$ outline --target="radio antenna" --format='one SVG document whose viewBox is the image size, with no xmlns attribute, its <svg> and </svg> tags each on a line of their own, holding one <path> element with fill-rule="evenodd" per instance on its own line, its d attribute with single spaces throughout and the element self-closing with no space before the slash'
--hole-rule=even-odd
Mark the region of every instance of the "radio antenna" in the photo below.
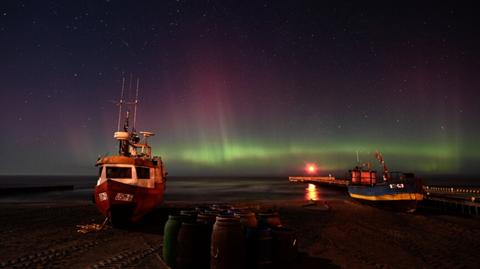
<svg viewBox="0 0 480 269">
<path fill-rule="evenodd" d="M 137 78 L 136 93 L 136 95 L 134 103 L 134 112 L 133 129 L 135 132 L 136 128 L 135 130 L 136 123 L 136 116 L 138 100 L 139 86 L 139 78 Z"/>
<path fill-rule="evenodd" d="M 122 84 L 121 94 L 119 104 L 118 102 L 119 107 L 118 120 L 117 131 L 120 131 L 121 113 L 122 113 L 122 105 L 124 101 L 123 99 L 124 97 L 124 91 L 125 81 L 125 77 L 123 77 Z"/>
</svg>

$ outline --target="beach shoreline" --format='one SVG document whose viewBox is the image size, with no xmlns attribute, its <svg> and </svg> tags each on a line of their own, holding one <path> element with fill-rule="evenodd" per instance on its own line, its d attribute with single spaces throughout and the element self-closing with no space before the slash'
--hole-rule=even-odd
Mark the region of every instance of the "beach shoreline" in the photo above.
<svg viewBox="0 0 480 269">
<path fill-rule="evenodd" d="M 447 268 L 474 268 L 479 265 L 476 255 L 480 249 L 480 222 L 478 218 L 469 218 L 421 213 L 411 214 L 384 210 L 364 205 L 348 199 L 339 199 L 326 201 L 246 201 L 228 204 L 239 206 L 249 206 L 257 210 L 272 209 L 278 211 L 283 225 L 294 230 L 297 234 L 302 260 L 298 261 L 296 268 L 403 268 L 407 267 L 422 268 L 442 267 Z M 161 268 L 160 260 L 163 226 L 169 214 L 207 203 L 194 203 L 187 201 L 167 202 L 149 215 L 140 223 L 130 229 L 109 228 L 102 231 L 83 234 L 77 232 L 76 226 L 94 223 L 102 223 L 104 218 L 91 203 L 30 203 L 0 204 L 2 229 L 0 233 L 0 265 L 7 268 L 11 265 L 28 266 L 46 264 L 56 268 L 86 268 L 100 263 L 127 252 L 149 253 L 134 263 L 135 268 Z"/>
</svg>

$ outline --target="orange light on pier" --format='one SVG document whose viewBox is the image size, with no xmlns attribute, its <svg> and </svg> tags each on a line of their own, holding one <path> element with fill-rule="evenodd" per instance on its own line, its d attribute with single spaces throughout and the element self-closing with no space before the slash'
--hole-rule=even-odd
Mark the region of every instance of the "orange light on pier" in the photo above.
<svg viewBox="0 0 480 269">
<path fill-rule="evenodd" d="M 309 183 L 307 188 L 305 189 L 306 191 L 305 195 L 305 199 L 309 201 L 315 201 L 319 200 L 319 196 L 318 191 L 315 185 Z"/>
</svg>

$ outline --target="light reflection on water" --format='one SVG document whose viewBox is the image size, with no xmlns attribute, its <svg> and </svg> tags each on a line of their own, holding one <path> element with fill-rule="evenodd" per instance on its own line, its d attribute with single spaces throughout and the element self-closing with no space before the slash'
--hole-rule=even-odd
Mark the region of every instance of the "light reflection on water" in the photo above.
<svg viewBox="0 0 480 269">
<path fill-rule="evenodd" d="M 319 199 L 319 193 L 317 188 L 316 185 L 312 184 L 309 183 L 307 188 L 305 190 L 305 199 L 309 201 L 318 201 Z"/>
</svg>

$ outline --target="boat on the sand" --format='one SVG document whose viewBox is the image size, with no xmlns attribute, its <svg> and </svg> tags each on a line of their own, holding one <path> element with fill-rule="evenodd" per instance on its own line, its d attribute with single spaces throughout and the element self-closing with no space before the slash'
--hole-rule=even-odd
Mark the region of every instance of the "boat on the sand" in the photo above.
<svg viewBox="0 0 480 269">
<path fill-rule="evenodd" d="M 411 212 L 415 211 L 419 202 L 423 200 L 424 194 L 421 180 L 415 177 L 413 173 L 393 172 L 389 172 L 385 163 L 383 157 L 380 153 L 376 152 L 376 157 L 382 165 L 383 169 L 383 177 L 377 180 L 377 172 L 369 167 L 371 165 L 365 165 L 357 166 L 353 169 L 349 171 L 351 175 L 351 180 L 347 186 L 349 194 L 352 198 L 362 201 L 372 205 L 391 208 Z"/>
<path fill-rule="evenodd" d="M 124 84 L 125 80 L 123 80 L 121 99 L 119 103 L 119 117 L 118 130 L 114 134 L 114 138 L 119 142 L 119 148 L 118 155 L 113 155 L 101 157 L 97 160 L 96 164 L 99 168 L 99 174 L 97 183 L 94 193 L 96 204 L 101 213 L 110 219 L 113 225 L 121 225 L 138 221 L 157 206 L 163 202 L 166 180 L 166 171 L 162 160 L 160 157 L 152 155 L 152 150 L 148 142 L 148 138 L 154 135 L 152 132 L 137 132 L 135 128 L 136 112 L 136 106 L 138 102 L 138 79 L 137 82 L 137 96 L 135 102 L 125 102 L 123 99 Z M 130 130 L 129 121 L 129 114 L 128 105 L 134 105 L 135 109 L 133 126 Z M 122 114 L 122 105 L 127 106 L 126 114 L 124 121 L 123 127 L 120 131 L 120 121 Z M 142 140 L 139 135 L 143 136 Z"/>
</svg>

